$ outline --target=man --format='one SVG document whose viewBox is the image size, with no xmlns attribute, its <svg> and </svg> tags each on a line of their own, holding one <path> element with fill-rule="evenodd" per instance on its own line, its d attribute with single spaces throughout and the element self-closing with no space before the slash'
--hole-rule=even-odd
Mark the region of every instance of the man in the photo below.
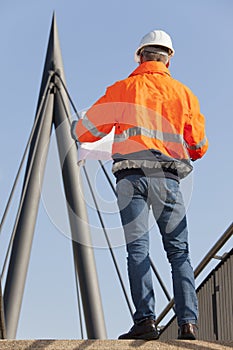
<svg viewBox="0 0 233 350">
<path fill-rule="evenodd" d="M 193 270 L 190 263 L 188 241 L 188 233 L 185 210 L 179 186 L 180 180 L 189 174 L 192 170 L 191 162 L 203 156 L 208 149 L 208 142 L 205 134 L 204 117 L 200 112 L 198 101 L 189 88 L 171 77 L 169 70 L 170 58 L 175 54 L 170 36 L 162 30 L 156 30 L 144 35 L 135 54 L 135 60 L 140 64 L 129 77 L 114 84 L 107 89 L 105 95 L 98 100 L 87 112 L 83 119 L 72 124 L 72 136 L 80 142 L 93 142 L 105 136 L 115 126 L 115 135 L 112 149 L 113 167 L 113 172 L 117 180 L 117 189 L 118 203 L 125 236 L 128 255 L 128 272 L 132 298 L 135 306 L 134 325 L 127 333 L 121 335 L 118 339 L 157 339 L 159 335 L 155 325 L 155 314 L 154 310 L 155 300 L 152 282 L 149 253 L 149 238 L 148 215 L 151 208 L 161 234 L 164 247 L 172 269 L 173 288 L 178 327 L 178 339 L 196 339 L 198 312 Z"/>
</svg>

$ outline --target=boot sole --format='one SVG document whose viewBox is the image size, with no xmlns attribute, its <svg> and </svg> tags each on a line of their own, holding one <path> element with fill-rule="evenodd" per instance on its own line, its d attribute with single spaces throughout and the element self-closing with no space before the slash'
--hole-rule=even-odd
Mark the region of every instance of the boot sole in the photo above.
<svg viewBox="0 0 233 350">
<path fill-rule="evenodd" d="M 124 338 L 122 337 L 117 338 L 120 340 L 127 340 L 134 339 L 145 340 L 149 341 L 150 340 L 157 340 L 159 338 L 159 334 L 155 334 L 154 332 L 149 332 L 151 333 L 148 333 L 136 336 L 137 335 L 133 336 L 125 337 Z"/>
<path fill-rule="evenodd" d="M 189 335 L 185 336 L 181 336 L 176 339 L 183 340 L 196 340 L 196 337 L 193 335 Z"/>
</svg>

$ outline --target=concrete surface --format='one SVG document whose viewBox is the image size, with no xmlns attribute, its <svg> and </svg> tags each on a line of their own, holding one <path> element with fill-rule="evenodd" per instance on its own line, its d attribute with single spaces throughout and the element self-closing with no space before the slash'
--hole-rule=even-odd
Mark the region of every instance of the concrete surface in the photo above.
<svg viewBox="0 0 233 350">
<path fill-rule="evenodd" d="M 225 342 L 190 341 L 177 340 L 165 341 L 157 341 L 125 340 L 58 340 L 48 339 L 46 340 L 0 340 L 0 350 L 70 350 L 112 350 L 116 349 L 121 350 L 131 350 L 134 348 L 140 350 L 180 350 L 184 349 L 189 350 L 226 350 L 233 349 L 233 341 Z"/>
</svg>

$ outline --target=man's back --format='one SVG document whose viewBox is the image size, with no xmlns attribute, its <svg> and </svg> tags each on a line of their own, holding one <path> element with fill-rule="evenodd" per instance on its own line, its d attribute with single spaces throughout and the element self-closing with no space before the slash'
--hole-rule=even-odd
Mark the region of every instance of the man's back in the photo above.
<svg viewBox="0 0 233 350">
<path fill-rule="evenodd" d="M 133 104 L 139 112 L 140 107 L 146 107 L 141 109 L 145 114 L 141 117 L 140 113 L 134 115 L 125 113 L 118 114 L 118 123 L 132 124 L 136 122 L 138 125 L 155 129 L 155 111 L 157 116 L 164 118 L 165 130 L 169 125 L 173 127 L 177 134 L 183 135 L 185 126 L 190 120 L 192 113 L 197 114 L 199 107 L 198 100 L 188 87 L 171 77 L 169 71 L 162 62 L 149 61 L 142 64 L 127 78 L 116 83 L 107 89 L 107 95 L 112 102 L 119 102 Z M 127 109 L 130 110 L 130 104 Z M 148 109 L 148 113 L 144 112 Z"/>
<path fill-rule="evenodd" d="M 189 161 L 201 158 L 205 153 L 208 147 L 208 142 L 205 135 L 205 117 L 201 114 L 198 100 L 189 88 L 171 77 L 169 70 L 163 62 L 155 61 L 143 61 L 126 79 L 119 81 L 107 88 L 106 92 L 87 112 L 83 120 L 78 122 L 79 127 L 75 126 L 75 132 L 80 142 L 92 142 L 98 140 L 110 132 L 115 125 L 115 135 L 112 150 L 112 157 L 114 159 L 113 174 L 124 168 L 160 168 L 172 170 L 177 169 L 180 178 L 185 177 L 193 169 Z M 155 157 L 152 161 L 151 156 L 155 153 Z"/>
</svg>

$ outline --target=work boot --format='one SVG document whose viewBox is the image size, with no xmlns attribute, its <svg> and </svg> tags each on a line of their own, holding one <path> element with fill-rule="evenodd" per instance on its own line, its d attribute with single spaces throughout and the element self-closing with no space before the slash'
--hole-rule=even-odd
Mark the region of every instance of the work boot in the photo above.
<svg viewBox="0 0 233 350">
<path fill-rule="evenodd" d="M 194 324 L 188 323 L 186 323 L 180 326 L 178 333 L 178 339 L 195 340 L 197 337 L 197 329 L 198 329 L 196 325 Z"/>
<path fill-rule="evenodd" d="M 130 332 L 120 335 L 118 339 L 134 339 L 151 340 L 155 340 L 159 338 L 159 333 L 156 327 L 155 322 L 154 320 L 148 319 L 144 321 L 143 321 L 138 324 L 134 324 L 134 326 L 128 331 Z"/>
</svg>

